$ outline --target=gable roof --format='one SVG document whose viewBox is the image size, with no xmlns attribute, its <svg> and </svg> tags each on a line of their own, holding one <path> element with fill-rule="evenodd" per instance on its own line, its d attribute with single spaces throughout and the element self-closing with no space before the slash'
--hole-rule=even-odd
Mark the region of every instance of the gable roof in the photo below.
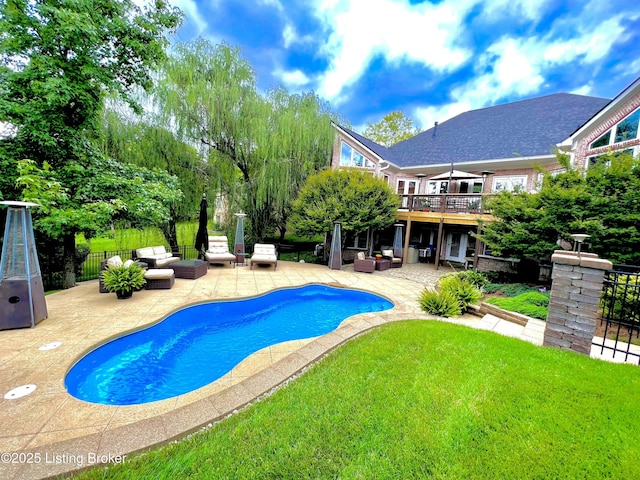
<svg viewBox="0 0 640 480">
<path fill-rule="evenodd" d="M 550 156 L 558 144 L 609 103 L 608 99 L 563 93 L 559 93 L 465 112 L 415 136 L 388 148 L 383 147 L 349 130 L 344 129 L 358 141 L 383 158 L 402 168 L 488 160 L 510 159 L 524 157 Z"/>
</svg>

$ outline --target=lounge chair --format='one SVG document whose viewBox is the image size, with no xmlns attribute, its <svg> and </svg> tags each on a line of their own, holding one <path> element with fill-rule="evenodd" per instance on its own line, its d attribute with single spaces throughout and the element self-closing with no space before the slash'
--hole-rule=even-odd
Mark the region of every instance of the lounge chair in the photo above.
<svg viewBox="0 0 640 480">
<path fill-rule="evenodd" d="M 376 261 L 375 258 L 366 258 L 364 252 L 358 252 L 354 261 L 354 271 L 357 272 L 374 273 Z"/>
<path fill-rule="evenodd" d="M 149 269 L 159 268 L 163 268 L 170 264 L 181 260 L 181 255 L 177 253 L 167 252 L 165 246 L 154 246 L 152 247 L 147 247 L 136 249 L 136 257 L 137 261 L 147 263 Z"/>
<path fill-rule="evenodd" d="M 275 245 L 271 244 L 255 244 L 254 247 L 253 254 L 251 258 L 250 268 L 252 269 L 254 264 L 269 265 L 274 265 L 274 272 L 277 268 L 277 255 Z"/>
<path fill-rule="evenodd" d="M 394 250 L 390 249 L 381 251 L 383 258 L 387 258 L 387 259 L 391 260 L 391 268 L 398 268 L 402 267 L 403 262 L 403 258 L 400 256 L 401 257 L 394 256 Z"/>
<path fill-rule="evenodd" d="M 227 262 L 231 263 L 235 268 L 236 256 L 232 253 L 229 250 L 228 240 L 226 236 L 208 236 L 208 248 L 205 253 L 205 257 L 209 264 L 223 264 Z"/>
</svg>

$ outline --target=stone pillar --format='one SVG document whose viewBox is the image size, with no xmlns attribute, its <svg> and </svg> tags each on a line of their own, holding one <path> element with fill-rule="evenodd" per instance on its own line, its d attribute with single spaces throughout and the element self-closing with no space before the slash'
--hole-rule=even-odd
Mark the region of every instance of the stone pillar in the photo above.
<svg viewBox="0 0 640 480">
<path fill-rule="evenodd" d="M 600 318 L 599 307 L 603 289 L 604 272 L 612 269 L 612 262 L 601 259 L 595 254 L 582 252 L 573 252 L 558 250 L 552 256 L 553 268 L 549 310 L 545 328 L 543 345 L 563 349 L 568 349 L 589 356 L 597 322 Z"/>
</svg>

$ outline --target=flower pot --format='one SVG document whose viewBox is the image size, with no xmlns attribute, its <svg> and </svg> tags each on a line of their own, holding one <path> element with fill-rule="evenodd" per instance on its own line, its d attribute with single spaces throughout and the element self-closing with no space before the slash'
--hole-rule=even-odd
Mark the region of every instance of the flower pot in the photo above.
<svg viewBox="0 0 640 480">
<path fill-rule="evenodd" d="M 133 291 L 134 290 L 131 290 L 123 292 L 120 291 L 116 292 L 116 295 L 118 299 L 128 299 L 132 297 Z"/>
</svg>

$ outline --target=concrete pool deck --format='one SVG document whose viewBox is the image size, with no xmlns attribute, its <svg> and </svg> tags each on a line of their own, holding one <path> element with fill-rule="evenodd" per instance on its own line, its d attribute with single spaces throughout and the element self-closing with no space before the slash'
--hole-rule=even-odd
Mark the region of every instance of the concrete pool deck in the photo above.
<svg viewBox="0 0 640 480">
<path fill-rule="evenodd" d="M 442 269 L 436 272 L 432 266 L 420 265 L 423 281 L 399 277 L 397 272 L 354 273 L 348 266 L 338 272 L 320 265 L 279 262 L 277 272 L 271 268 L 225 267 L 211 266 L 207 275 L 195 280 L 177 279 L 171 290 L 145 290 L 135 293 L 131 300 L 117 300 L 114 294 L 99 294 L 97 281 L 84 282 L 73 288 L 47 296 L 48 318 L 31 329 L 0 331 L 0 410 L 2 419 L 0 433 L 0 479 L 40 479 L 67 473 L 91 464 L 120 462 L 126 456 L 181 437 L 219 420 L 268 393 L 349 339 L 381 324 L 406 319 L 434 319 L 420 310 L 417 299 L 424 286 L 452 270 Z M 99 344 L 124 332 L 151 324 L 177 309 L 189 304 L 215 299 L 220 300 L 255 296 L 278 288 L 304 285 L 318 283 L 362 289 L 385 296 L 394 302 L 395 307 L 385 312 L 361 314 L 345 320 L 337 330 L 317 338 L 283 343 L 266 348 L 253 354 L 220 379 L 198 390 L 169 399 L 136 406 L 114 406 L 90 404 L 70 396 L 64 388 L 64 376 L 76 360 Z M 489 316 L 482 319 L 466 314 L 451 322 L 489 330 L 541 345 L 544 322 L 531 322 L 523 327 Z M 7 399 L 3 396 L 12 389 L 29 384 L 37 386 L 33 392 L 21 398 Z M 62 343 L 56 349 L 39 349 L 55 342 Z M 413 277 L 410 266 L 405 266 L 405 275 Z"/>
</svg>

